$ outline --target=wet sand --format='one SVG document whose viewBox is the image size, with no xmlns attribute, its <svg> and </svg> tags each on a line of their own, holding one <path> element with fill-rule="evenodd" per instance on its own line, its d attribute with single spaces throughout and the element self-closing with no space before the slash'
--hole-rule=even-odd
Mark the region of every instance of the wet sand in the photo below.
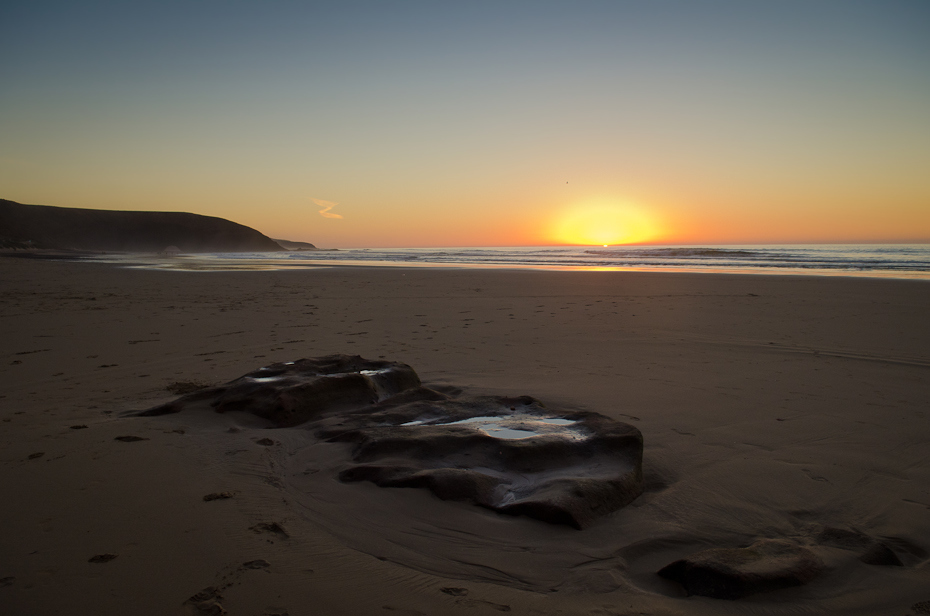
<svg viewBox="0 0 930 616">
<path fill-rule="evenodd" d="M 0 258 L 0 385 L 0 489 L 5 496 L 0 519 L 0 612 L 12 614 L 193 614 L 215 603 L 232 615 L 309 614 L 916 614 L 930 595 L 930 289 L 924 281 L 703 274 L 334 268 L 273 272 L 171 272 L 118 269 L 110 265 Z M 185 383 L 220 384 L 269 363 L 343 352 L 408 363 L 426 384 L 461 386 L 468 394 L 531 395 L 553 406 L 601 413 L 636 426 L 644 436 L 645 495 L 583 531 L 440 500 L 426 491 L 339 483 L 328 469 L 347 459 L 346 444 L 318 442 L 306 429 L 265 430 L 238 416 L 199 413 L 143 418 L 120 416 L 172 400 Z M 816 549 L 829 568 L 809 585 L 727 601 L 685 595 L 655 574 L 663 565 L 707 547 L 745 547 L 760 538 L 783 539 Z M 826 526 L 860 531 L 889 545 L 904 566 L 870 566 L 816 540 Z"/>
</svg>

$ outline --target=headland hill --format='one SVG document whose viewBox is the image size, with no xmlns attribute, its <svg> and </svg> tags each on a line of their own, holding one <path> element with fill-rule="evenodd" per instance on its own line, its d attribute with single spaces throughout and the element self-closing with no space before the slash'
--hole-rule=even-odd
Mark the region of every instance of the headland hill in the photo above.
<svg viewBox="0 0 930 616">
<path fill-rule="evenodd" d="M 52 250 L 57 251 L 153 253 L 169 252 L 192 253 L 227 252 L 279 252 L 289 250 L 316 250 L 314 244 L 273 239 L 250 227 L 222 218 L 182 212 L 104 210 L 24 204 L 0 198 L 0 249 Z"/>
</svg>

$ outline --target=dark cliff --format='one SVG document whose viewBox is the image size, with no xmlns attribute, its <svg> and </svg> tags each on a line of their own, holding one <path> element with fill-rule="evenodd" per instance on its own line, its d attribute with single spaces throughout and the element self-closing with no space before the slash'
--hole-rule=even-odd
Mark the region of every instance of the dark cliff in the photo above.
<svg viewBox="0 0 930 616">
<path fill-rule="evenodd" d="M 0 199 L 0 245 L 11 247 L 129 252 L 159 252 L 172 245 L 184 253 L 207 252 L 249 252 L 282 251 L 282 247 L 270 238 L 251 228 L 225 219 L 182 212 L 118 211 L 72 208 L 22 204 L 12 201 Z"/>
</svg>

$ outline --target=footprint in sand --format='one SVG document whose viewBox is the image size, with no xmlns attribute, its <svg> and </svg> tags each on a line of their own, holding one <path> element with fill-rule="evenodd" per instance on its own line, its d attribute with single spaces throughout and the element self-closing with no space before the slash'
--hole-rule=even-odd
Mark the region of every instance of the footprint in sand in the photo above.
<svg viewBox="0 0 930 616">
<path fill-rule="evenodd" d="M 88 559 L 88 563 L 96 563 L 100 564 L 109 562 L 118 557 L 118 554 L 107 553 L 95 555 Z"/>
<path fill-rule="evenodd" d="M 220 602 L 223 598 L 218 588 L 214 587 L 208 587 L 192 596 L 184 602 L 184 606 L 190 608 L 193 613 L 199 615 L 221 615 L 227 613 Z"/>
<path fill-rule="evenodd" d="M 290 537 L 289 533 L 287 532 L 285 528 L 276 522 L 269 523 L 258 523 L 248 529 L 256 533 L 267 533 L 275 535 L 282 539 L 286 539 Z"/>
<path fill-rule="evenodd" d="M 261 559 L 250 561 L 243 563 L 242 567 L 246 569 L 251 569 L 255 570 L 260 569 L 266 569 L 271 566 L 268 561 Z"/>
<path fill-rule="evenodd" d="M 915 613 L 921 615 L 930 615 L 930 600 L 926 601 L 922 601 L 912 605 L 910 609 Z"/>
<path fill-rule="evenodd" d="M 221 492 L 211 493 L 204 496 L 203 499 L 206 502 L 217 500 L 221 500 L 233 498 L 235 496 L 235 492 L 227 491 Z"/>
</svg>

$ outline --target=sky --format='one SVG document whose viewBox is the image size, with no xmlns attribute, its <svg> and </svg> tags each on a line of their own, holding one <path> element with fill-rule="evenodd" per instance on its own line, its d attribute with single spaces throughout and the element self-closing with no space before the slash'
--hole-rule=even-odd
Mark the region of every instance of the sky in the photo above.
<svg viewBox="0 0 930 616">
<path fill-rule="evenodd" d="M 108 209 L 186 211 L 232 219 L 276 238 L 311 242 L 322 247 L 492 246 L 643 243 L 676 244 L 930 242 L 930 2 L 923 0 L 716 0 L 420 2 L 411 1 L 331 2 L 200 0 L 145 2 L 55 2 L 7 0 L 0 8 L 0 197 L 24 203 Z"/>
</svg>

